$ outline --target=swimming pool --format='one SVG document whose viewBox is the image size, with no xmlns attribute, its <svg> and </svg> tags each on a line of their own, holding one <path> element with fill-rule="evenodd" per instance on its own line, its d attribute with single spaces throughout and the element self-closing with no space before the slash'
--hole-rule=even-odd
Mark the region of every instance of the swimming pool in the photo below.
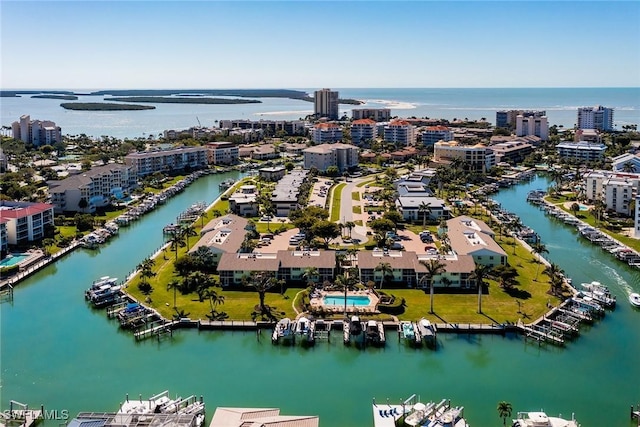
<svg viewBox="0 0 640 427">
<path fill-rule="evenodd" d="M 14 254 L 10 254 L 4 259 L 0 261 L 0 267 L 9 267 L 18 264 L 29 257 L 30 255 L 31 254 L 16 253 Z"/>
<path fill-rule="evenodd" d="M 371 304 L 371 299 L 367 296 L 347 296 L 347 306 L 367 306 Z M 345 302 L 344 296 L 324 296 L 323 301 L 324 305 L 333 306 L 344 306 Z"/>
<path fill-rule="evenodd" d="M 581 204 L 579 204 L 579 210 L 582 211 L 588 211 L 589 209 L 589 207 L 585 205 Z"/>
</svg>

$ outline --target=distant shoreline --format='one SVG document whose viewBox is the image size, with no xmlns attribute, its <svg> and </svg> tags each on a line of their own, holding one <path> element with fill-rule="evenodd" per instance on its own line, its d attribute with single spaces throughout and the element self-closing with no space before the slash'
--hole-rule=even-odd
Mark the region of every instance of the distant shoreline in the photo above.
<svg viewBox="0 0 640 427">
<path fill-rule="evenodd" d="M 144 97 L 135 96 L 129 97 L 114 97 L 106 98 L 104 99 L 110 101 L 123 102 L 155 103 L 189 104 L 244 104 L 263 103 L 259 100 L 249 99 L 237 99 L 215 98 L 202 97 L 194 95 L 182 95 L 185 96 L 192 96 L 188 98 L 174 97 L 148 96 Z"/>
</svg>

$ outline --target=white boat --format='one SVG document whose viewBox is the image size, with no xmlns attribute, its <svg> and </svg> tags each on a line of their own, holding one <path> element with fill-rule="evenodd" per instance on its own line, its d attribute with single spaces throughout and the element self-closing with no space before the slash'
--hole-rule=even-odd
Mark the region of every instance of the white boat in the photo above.
<svg viewBox="0 0 640 427">
<path fill-rule="evenodd" d="M 314 342 L 314 322 L 308 318 L 303 316 L 298 319 L 296 323 L 295 332 L 308 342 Z"/>
<path fill-rule="evenodd" d="M 406 321 L 402 321 L 399 325 L 399 332 L 404 339 L 411 344 L 417 344 L 421 342 L 421 337 L 417 330 L 417 326 L 414 322 Z"/>
<path fill-rule="evenodd" d="M 294 335 L 294 325 L 289 318 L 284 318 L 277 323 L 272 336 L 272 341 L 274 344 L 283 341 L 287 341 L 293 339 Z"/>
<path fill-rule="evenodd" d="M 89 288 L 85 292 L 85 299 L 89 300 L 92 292 L 94 292 L 106 285 L 113 286 L 117 285 L 117 278 L 112 278 L 109 276 L 103 276 L 93 282 Z"/>
<path fill-rule="evenodd" d="M 612 295 L 608 288 L 597 281 L 594 281 L 590 283 L 582 283 L 581 286 L 587 291 L 582 291 L 586 296 L 590 297 L 597 302 L 600 303 L 606 307 L 615 307 L 616 303 L 616 297 Z"/>
<path fill-rule="evenodd" d="M 640 308 L 640 294 L 636 293 L 631 293 L 629 296 L 629 302 L 635 307 L 636 307 Z"/>
<path fill-rule="evenodd" d="M 366 324 L 365 333 L 366 339 L 368 343 L 375 345 L 384 345 L 386 341 L 383 323 L 373 320 L 369 320 Z"/>
<path fill-rule="evenodd" d="M 177 414 L 184 422 L 191 416 L 191 422 L 187 424 L 196 427 L 200 427 L 204 422 L 205 408 L 205 404 L 194 395 L 185 398 L 177 397 L 173 400 L 169 395 L 169 391 L 166 390 L 161 393 L 144 400 L 140 396 L 138 400 L 129 399 L 128 395 L 120 407 L 116 415 L 116 419 L 125 420 L 134 415 L 138 417 L 140 421 L 144 421 L 149 424 L 154 425 L 153 419 L 156 414 Z M 163 423 L 168 423 L 165 418 Z M 141 415 L 147 415 L 147 417 L 141 417 Z"/>
<path fill-rule="evenodd" d="M 513 420 L 512 427 L 579 427 L 578 423 L 572 415 L 572 420 L 568 420 L 558 417 L 549 417 L 543 412 L 519 412 L 516 419 Z"/>
<path fill-rule="evenodd" d="M 418 332 L 421 336 L 423 341 L 431 344 L 435 343 L 436 339 L 436 329 L 435 325 L 428 320 L 423 318 L 417 323 Z"/>
</svg>

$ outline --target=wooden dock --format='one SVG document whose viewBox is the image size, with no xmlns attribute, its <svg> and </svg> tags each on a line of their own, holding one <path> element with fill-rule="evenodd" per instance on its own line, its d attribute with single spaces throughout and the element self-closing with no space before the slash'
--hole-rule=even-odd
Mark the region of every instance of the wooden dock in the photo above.
<svg viewBox="0 0 640 427">
<path fill-rule="evenodd" d="M 449 333 L 474 333 L 499 334 L 503 335 L 511 329 L 516 330 L 516 328 L 511 328 L 507 325 L 493 324 L 475 324 L 453 323 L 439 323 L 435 325 L 438 332 Z"/>
<path fill-rule="evenodd" d="M 155 336 L 159 339 L 161 335 L 168 333 L 172 334 L 173 329 L 176 323 L 180 323 L 176 321 L 168 322 L 160 321 L 156 321 L 134 332 L 134 338 L 137 340 L 142 340 L 151 337 Z"/>
<path fill-rule="evenodd" d="M 2 416 L 0 419 L 0 424 L 7 425 L 9 421 L 12 426 L 25 427 L 31 427 L 39 421 L 43 419 L 43 408 L 36 410 L 28 408 L 28 405 L 12 400 L 10 402 L 10 407 L 9 411 L 2 412 Z M 17 406 L 19 409 L 13 409 Z"/>
</svg>

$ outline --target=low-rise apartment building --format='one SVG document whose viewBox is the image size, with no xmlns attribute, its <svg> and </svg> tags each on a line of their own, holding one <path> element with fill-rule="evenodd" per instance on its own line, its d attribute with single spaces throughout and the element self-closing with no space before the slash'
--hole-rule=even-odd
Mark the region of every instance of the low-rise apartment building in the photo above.
<svg viewBox="0 0 640 427">
<path fill-rule="evenodd" d="M 582 142 L 571 142 L 565 141 L 556 145 L 556 149 L 559 156 L 564 159 L 574 159 L 582 161 L 598 161 L 603 159 L 606 149 L 606 145 L 601 143 L 593 143 L 581 141 Z"/>
<path fill-rule="evenodd" d="M 108 206 L 114 200 L 122 199 L 137 187 L 137 178 L 133 166 L 118 164 L 109 164 L 96 167 L 82 173 L 70 176 L 60 181 L 49 181 L 49 194 L 56 213 L 69 212 L 83 212 L 94 213 L 96 208 Z"/>
<path fill-rule="evenodd" d="M 293 170 L 282 178 L 276 185 L 272 194 L 271 200 L 274 210 L 275 216 L 282 217 L 288 216 L 290 212 L 299 208 L 298 200 L 299 192 L 299 187 L 306 178 L 308 171 L 306 170 Z"/>
<path fill-rule="evenodd" d="M 355 120 L 365 119 L 369 119 L 373 120 L 377 122 L 382 122 L 389 121 L 391 117 L 391 109 L 387 108 L 362 108 L 360 109 L 352 109 L 352 119 Z"/>
<path fill-rule="evenodd" d="M 254 217 L 258 215 L 259 208 L 257 188 L 255 185 L 243 185 L 234 193 L 229 198 L 229 208 L 233 213 L 243 217 Z"/>
<path fill-rule="evenodd" d="M 340 143 L 333 144 L 324 144 L 313 146 L 303 150 L 304 160 L 304 168 L 308 170 L 313 167 L 324 173 L 330 166 L 335 166 L 342 172 L 358 165 L 358 149 L 355 145 Z"/>
<path fill-rule="evenodd" d="M 523 161 L 527 156 L 533 152 L 533 145 L 520 141 L 510 141 L 508 142 L 504 142 L 492 145 L 488 147 L 495 154 L 496 163 L 505 162 L 512 163 L 518 163 Z"/>
<path fill-rule="evenodd" d="M 431 146 L 440 141 L 452 141 L 454 138 L 454 132 L 447 127 L 440 125 L 435 126 L 428 126 L 421 134 L 421 138 L 423 145 L 427 146 Z"/>
<path fill-rule="evenodd" d="M 461 216 L 447 220 L 447 232 L 452 250 L 458 255 L 470 255 L 473 259 L 475 263 L 485 265 L 492 267 L 506 264 L 507 260 L 507 254 L 494 240 L 495 234 L 491 228 L 483 221 L 465 216 Z"/>
<path fill-rule="evenodd" d="M 237 145 L 231 142 L 212 142 L 206 144 L 208 161 L 209 164 L 218 165 L 231 165 L 238 162 L 239 154 L 239 149 Z"/>
<path fill-rule="evenodd" d="M 488 149 L 485 145 L 481 144 L 469 145 L 463 145 L 455 141 L 441 141 L 434 144 L 434 161 L 438 163 L 443 162 L 451 162 L 455 159 L 462 161 L 472 170 L 487 172 L 496 165 L 496 160 L 492 150 Z"/>
<path fill-rule="evenodd" d="M 0 200 L 0 252 L 5 255 L 9 245 L 26 245 L 30 242 L 44 238 L 48 227 L 54 228 L 54 206 L 50 204 L 12 201 Z"/>
<path fill-rule="evenodd" d="M 125 156 L 125 164 L 133 167 L 138 177 L 144 176 L 158 172 L 166 173 L 174 171 L 194 170 L 207 167 L 208 162 L 207 147 L 182 147 L 168 150 L 150 151 L 132 153 Z"/>
<path fill-rule="evenodd" d="M 287 172 L 286 167 L 282 166 L 276 166 L 272 167 L 265 167 L 258 170 L 259 177 L 267 181 L 278 181 L 285 176 Z"/>
</svg>

